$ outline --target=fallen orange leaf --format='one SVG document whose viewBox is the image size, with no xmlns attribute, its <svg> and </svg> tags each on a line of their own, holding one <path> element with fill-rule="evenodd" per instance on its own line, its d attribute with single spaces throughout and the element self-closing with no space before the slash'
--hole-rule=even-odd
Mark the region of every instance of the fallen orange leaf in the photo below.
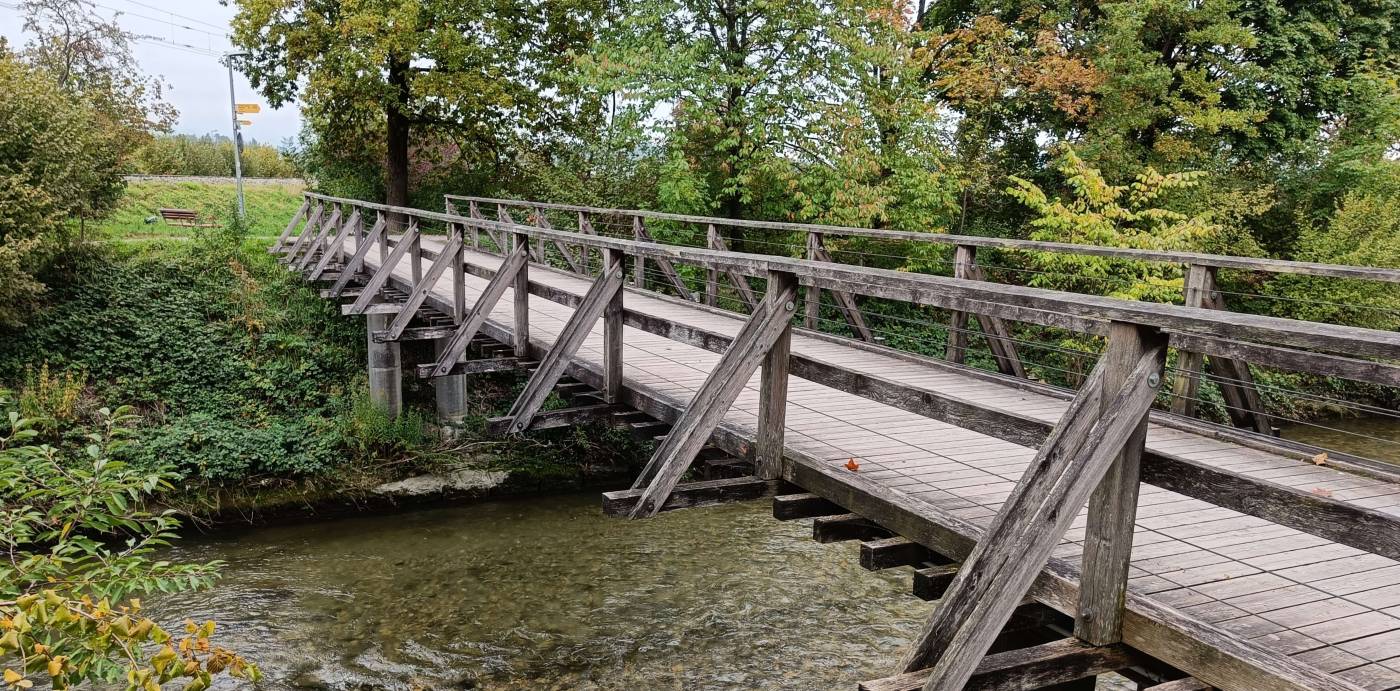
<svg viewBox="0 0 1400 691">
<path fill-rule="evenodd" d="M 1326 452 L 1322 452 L 1312 457 L 1312 461 L 1317 465 L 1325 465 L 1328 460 L 1328 455 Z"/>
<path fill-rule="evenodd" d="M 845 464 L 845 468 L 853 472 L 857 472 L 860 466 L 854 458 L 850 458 Z"/>
</svg>

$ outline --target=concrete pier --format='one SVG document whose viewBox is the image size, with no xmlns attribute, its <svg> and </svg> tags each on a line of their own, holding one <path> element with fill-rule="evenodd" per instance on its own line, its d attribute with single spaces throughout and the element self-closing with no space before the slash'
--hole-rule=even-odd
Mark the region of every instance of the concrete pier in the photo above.
<svg viewBox="0 0 1400 691">
<path fill-rule="evenodd" d="M 466 415 L 466 375 L 450 375 L 433 378 L 433 384 L 436 396 L 436 408 L 438 421 L 448 436 L 455 436 L 455 431 L 460 429 Z M 449 339 L 438 339 L 435 343 L 435 354 L 440 357 Z"/>
<path fill-rule="evenodd" d="M 401 350 L 399 342 L 376 343 L 372 337 L 375 331 L 388 329 L 394 315 L 388 314 L 367 314 L 368 374 L 371 401 L 394 417 L 398 416 L 402 409 L 402 365 Z"/>
</svg>

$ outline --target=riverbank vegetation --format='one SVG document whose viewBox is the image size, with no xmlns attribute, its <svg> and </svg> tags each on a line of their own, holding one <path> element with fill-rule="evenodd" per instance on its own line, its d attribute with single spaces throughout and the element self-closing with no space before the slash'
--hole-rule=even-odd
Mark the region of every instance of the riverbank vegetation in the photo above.
<svg viewBox="0 0 1400 691">
<path fill-rule="evenodd" d="M 135 152 L 130 173 L 144 175 L 234 177 L 235 171 L 232 140 L 224 136 L 206 135 L 163 134 L 154 137 Z M 254 178 L 300 178 L 301 172 L 296 162 L 277 147 L 252 141 L 246 141 L 242 151 L 241 166 L 243 176 Z"/>
</svg>

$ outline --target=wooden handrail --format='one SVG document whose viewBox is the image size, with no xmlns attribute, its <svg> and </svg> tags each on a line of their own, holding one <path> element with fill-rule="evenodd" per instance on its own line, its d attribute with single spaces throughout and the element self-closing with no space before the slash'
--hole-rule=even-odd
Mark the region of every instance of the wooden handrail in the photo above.
<svg viewBox="0 0 1400 691">
<path fill-rule="evenodd" d="M 1101 334 L 1108 321 L 1119 321 L 1201 336 L 1329 352 L 1366 358 L 1400 359 L 1400 333 L 1363 328 L 1111 298 L 1035 288 L 779 257 L 648 243 L 357 201 L 307 193 L 309 197 L 328 203 L 337 203 L 548 240 L 556 240 L 619 251 L 638 257 L 665 259 L 765 278 L 772 270 L 795 274 L 802 285 L 997 316 L 1008 319 Z"/>
<path fill-rule="evenodd" d="M 699 224 L 883 239 L 1079 255 L 1160 263 L 1191 264 L 1272 273 L 1320 276 L 1400 283 L 1400 268 L 1368 267 L 1191 252 L 1102 247 L 1078 244 L 925 232 L 873 229 L 845 226 L 731 219 L 651 211 L 618 209 L 445 194 L 447 200 L 511 205 L 529 208 L 609 215 L 621 215 Z"/>
</svg>

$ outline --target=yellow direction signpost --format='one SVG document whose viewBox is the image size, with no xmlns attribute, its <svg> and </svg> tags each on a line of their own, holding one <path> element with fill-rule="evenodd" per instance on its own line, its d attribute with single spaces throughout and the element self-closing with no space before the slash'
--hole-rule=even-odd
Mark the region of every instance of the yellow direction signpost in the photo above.
<svg viewBox="0 0 1400 691">
<path fill-rule="evenodd" d="M 238 114 L 256 114 L 261 112 L 260 105 L 255 103 L 240 103 L 235 105 L 235 109 Z"/>
</svg>

